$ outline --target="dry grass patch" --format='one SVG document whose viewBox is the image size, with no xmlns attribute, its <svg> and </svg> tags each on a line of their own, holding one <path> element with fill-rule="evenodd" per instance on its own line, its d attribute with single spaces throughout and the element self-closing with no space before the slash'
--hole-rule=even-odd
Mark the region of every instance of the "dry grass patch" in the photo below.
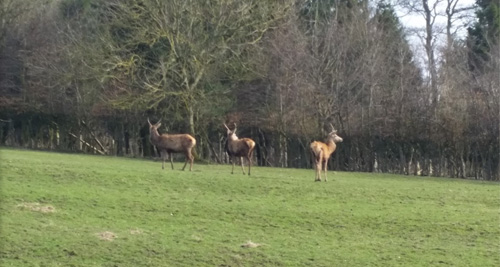
<svg viewBox="0 0 500 267">
<path fill-rule="evenodd" d="M 138 235 L 143 233 L 143 230 L 139 229 L 131 229 L 130 232 L 130 234 L 134 235 Z"/>
<path fill-rule="evenodd" d="M 245 243 L 241 245 L 241 247 L 248 248 L 254 248 L 262 246 L 262 244 L 256 243 L 253 242 L 249 240 L 250 241 L 248 241 Z"/>
<path fill-rule="evenodd" d="M 51 205 L 43 205 L 39 203 L 35 202 L 36 203 L 22 203 L 17 205 L 18 208 L 25 209 L 32 211 L 46 213 L 51 213 L 56 212 L 55 208 Z"/>
<path fill-rule="evenodd" d="M 106 241 L 112 241 L 117 237 L 115 233 L 108 231 L 104 231 L 106 232 L 101 232 L 96 234 L 99 239 Z"/>
<path fill-rule="evenodd" d="M 201 242 L 203 240 L 202 237 L 201 237 L 198 235 L 193 234 L 192 236 L 191 234 L 191 239 L 196 242 Z"/>
</svg>

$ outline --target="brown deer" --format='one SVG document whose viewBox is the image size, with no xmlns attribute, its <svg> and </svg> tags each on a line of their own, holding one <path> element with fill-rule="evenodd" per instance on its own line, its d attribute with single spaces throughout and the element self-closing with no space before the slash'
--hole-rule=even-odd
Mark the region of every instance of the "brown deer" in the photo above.
<svg viewBox="0 0 500 267">
<path fill-rule="evenodd" d="M 189 159 L 190 165 L 190 172 L 192 169 L 194 158 L 192 154 L 192 150 L 196 143 L 196 139 L 188 134 L 159 134 L 158 129 L 161 125 L 160 121 L 153 125 L 148 119 L 149 126 L 150 132 L 150 141 L 160 152 L 162 160 L 162 169 L 164 169 L 165 160 L 170 156 L 171 166 L 173 170 L 173 162 L 172 153 L 184 153 L 186 157 L 186 161 L 184 167 L 181 169 L 184 170 Z"/>
<path fill-rule="evenodd" d="M 315 141 L 310 144 L 311 154 L 313 159 L 316 172 L 316 176 L 315 181 L 321 181 L 321 171 L 323 168 L 325 177 L 325 183 L 327 180 L 327 167 L 328 161 L 330 157 L 336 149 L 336 143 L 342 142 L 343 140 L 339 135 L 338 137 L 337 132 L 334 128 L 330 123 L 332 130 L 328 135 L 326 143 L 321 142 L 319 141 Z"/>
<path fill-rule="evenodd" d="M 241 167 L 244 175 L 245 171 L 243 165 L 243 157 L 247 158 L 248 164 L 248 176 L 251 172 L 252 157 L 255 146 L 255 142 L 249 138 L 245 138 L 239 139 L 235 133 L 237 129 L 235 122 L 234 124 L 234 130 L 230 130 L 226 124 L 223 124 L 227 130 L 227 139 L 228 137 L 227 146 L 227 154 L 231 157 L 232 165 L 232 175 L 234 171 L 235 161 L 235 157 L 239 157 L 241 162 Z"/>
</svg>

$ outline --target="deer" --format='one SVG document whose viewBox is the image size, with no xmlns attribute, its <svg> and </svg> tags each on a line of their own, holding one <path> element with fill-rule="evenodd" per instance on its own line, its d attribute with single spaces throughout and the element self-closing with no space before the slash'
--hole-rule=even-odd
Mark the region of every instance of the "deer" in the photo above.
<svg viewBox="0 0 500 267">
<path fill-rule="evenodd" d="M 236 156 L 240 158 L 241 166 L 244 176 L 245 174 L 244 165 L 243 161 L 243 157 L 247 158 L 248 164 L 248 175 L 250 176 L 251 173 L 252 157 L 255 146 L 255 142 L 249 138 L 244 138 L 240 139 L 236 136 L 236 132 L 237 128 L 236 123 L 234 123 L 234 130 L 230 130 L 224 122 L 224 125 L 227 130 L 227 139 L 228 137 L 227 146 L 227 154 L 231 157 L 232 165 L 232 169 L 231 174 L 235 173 L 234 172 L 235 160 Z"/>
<path fill-rule="evenodd" d="M 336 149 L 336 143 L 339 143 L 343 141 L 341 137 L 337 135 L 337 131 L 334 128 L 332 124 L 330 124 L 332 131 L 328 134 L 327 139 L 325 143 L 318 141 L 313 141 L 310 145 L 311 156 L 314 160 L 314 166 L 316 173 L 315 181 L 321 181 L 321 170 L 324 169 L 325 182 L 327 182 L 327 167 L 330 157 Z"/>
<path fill-rule="evenodd" d="M 174 169 L 173 164 L 173 160 L 172 153 L 184 153 L 186 158 L 186 162 L 182 169 L 184 171 L 189 160 L 190 164 L 190 171 L 192 171 L 193 164 L 194 158 L 192 154 L 192 150 L 196 143 L 196 139 L 188 134 L 159 134 L 158 129 L 161 125 L 160 119 L 156 124 L 152 124 L 148 117 L 148 121 L 150 133 L 150 141 L 160 152 L 162 160 L 162 169 L 164 169 L 165 161 L 169 156 L 170 158 L 172 170 Z"/>
</svg>

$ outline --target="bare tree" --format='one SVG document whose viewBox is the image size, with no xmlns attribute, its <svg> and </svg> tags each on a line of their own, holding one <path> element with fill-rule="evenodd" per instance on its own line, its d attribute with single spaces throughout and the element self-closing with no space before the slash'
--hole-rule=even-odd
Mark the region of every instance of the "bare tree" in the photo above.
<svg viewBox="0 0 500 267">
<path fill-rule="evenodd" d="M 470 22 L 473 17 L 470 11 L 474 9 L 474 5 L 460 5 L 458 4 L 464 1 L 458 0 L 446 0 L 446 6 L 445 10 L 446 18 L 446 43 L 447 47 L 451 46 L 453 41 L 456 34 L 459 30 L 464 28 L 468 24 L 470 24 Z"/>
</svg>

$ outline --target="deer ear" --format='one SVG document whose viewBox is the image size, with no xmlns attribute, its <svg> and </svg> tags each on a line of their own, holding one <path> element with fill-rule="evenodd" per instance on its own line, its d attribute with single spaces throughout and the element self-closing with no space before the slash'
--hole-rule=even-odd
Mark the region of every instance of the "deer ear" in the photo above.
<svg viewBox="0 0 500 267">
<path fill-rule="evenodd" d="M 155 125 L 157 129 L 158 128 L 161 126 L 161 123 L 159 122 Z"/>
</svg>

